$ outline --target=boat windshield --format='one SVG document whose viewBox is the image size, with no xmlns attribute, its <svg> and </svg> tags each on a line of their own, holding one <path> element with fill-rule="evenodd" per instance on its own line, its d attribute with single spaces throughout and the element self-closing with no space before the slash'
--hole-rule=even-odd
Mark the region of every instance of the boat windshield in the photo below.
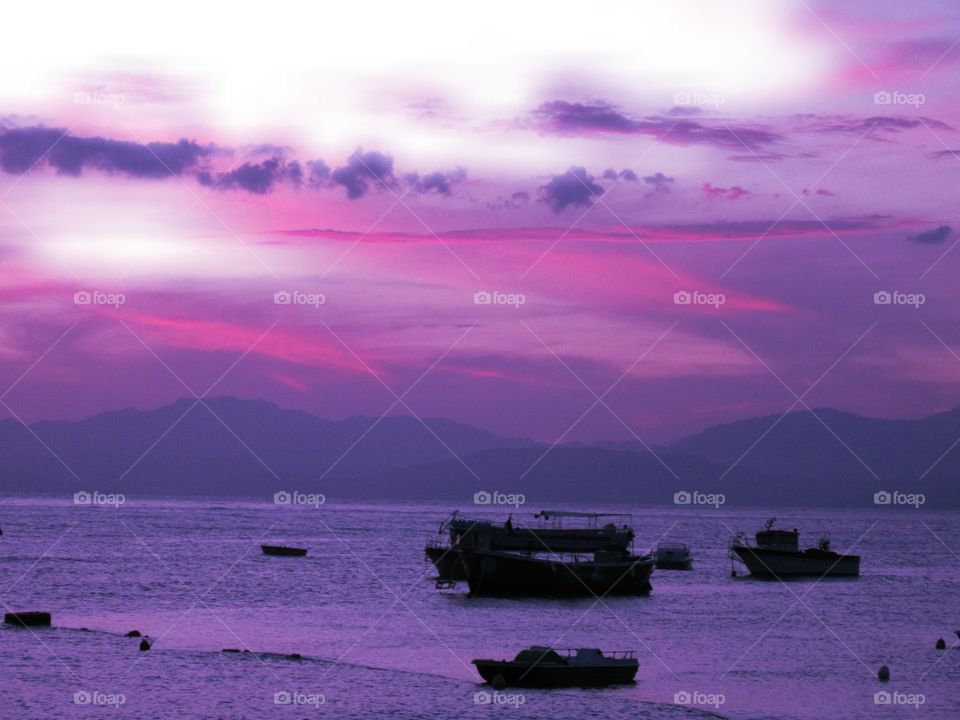
<svg viewBox="0 0 960 720">
<path fill-rule="evenodd" d="M 561 657 L 557 652 L 550 648 L 546 647 L 534 647 L 520 651 L 515 658 L 515 662 L 529 662 L 533 663 L 542 662 L 553 663 L 562 661 Z"/>
</svg>

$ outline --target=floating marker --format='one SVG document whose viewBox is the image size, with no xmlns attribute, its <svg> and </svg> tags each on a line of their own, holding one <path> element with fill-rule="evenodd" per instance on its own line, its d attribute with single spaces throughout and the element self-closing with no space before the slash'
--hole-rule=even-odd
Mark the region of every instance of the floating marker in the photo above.
<svg viewBox="0 0 960 720">
<path fill-rule="evenodd" d="M 890 671 L 888 666 L 884 665 L 878 670 L 877 676 L 881 681 L 885 681 L 889 680 L 890 675 Z"/>
<path fill-rule="evenodd" d="M 936 645 L 936 649 L 941 650 L 947 649 L 946 648 L 946 644 L 944 639 L 942 638 L 941 638 L 937 640 Z"/>
<path fill-rule="evenodd" d="M 142 639 L 139 646 L 139 650 L 142 651 L 147 651 L 151 649 L 151 645 L 150 644 L 146 639 Z"/>
</svg>

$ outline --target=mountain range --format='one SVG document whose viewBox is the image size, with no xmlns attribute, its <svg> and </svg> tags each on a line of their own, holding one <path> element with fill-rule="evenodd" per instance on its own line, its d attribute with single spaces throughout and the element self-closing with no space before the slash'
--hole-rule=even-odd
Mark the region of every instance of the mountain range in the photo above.
<svg viewBox="0 0 960 720">
<path fill-rule="evenodd" d="M 259 400 L 219 397 L 198 402 L 190 398 L 148 411 L 126 409 L 102 413 L 79 421 L 38 421 L 26 427 L 14 419 L 0 420 L 0 493 L 72 494 L 79 491 L 121 492 L 129 497 L 167 495 L 269 497 L 280 490 L 322 493 L 329 499 L 437 500 L 470 505 L 476 492 L 522 494 L 528 504 L 543 508 L 563 502 L 665 504 L 688 498 L 695 504 L 723 496 L 727 504 L 758 505 L 871 506 L 876 492 L 923 493 L 926 508 L 960 508 L 960 408 L 915 420 L 878 420 L 826 408 L 721 424 L 675 442 L 647 449 L 642 443 L 562 444 L 555 446 L 525 439 L 504 438 L 486 430 L 445 419 L 419 419 L 411 416 L 357 417 L 334 421 Z"/>
</svg>

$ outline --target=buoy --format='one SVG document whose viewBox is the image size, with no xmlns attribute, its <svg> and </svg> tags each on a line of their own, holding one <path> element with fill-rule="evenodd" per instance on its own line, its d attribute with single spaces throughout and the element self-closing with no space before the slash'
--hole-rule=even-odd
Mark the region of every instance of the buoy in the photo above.
<svg viewBox="0 0 960 720">
<path fill-rule="evenodd" d="M 944 639 L 942 638 L 941 638 L 937 640 L 936 645 L 936 649 L 941 650 L 947 649 L 946 648 L 946 644 Z"/>
<path fill-rule="evenodd" d="M 734 569 L 732 569 L 731 572 L 731 577 L 733 577 L 733 578 L 737 577 L 737 571 Z"/>
<path fill-rule="evenodd" d="M 125 636 L 128 637 L 141 637 L 141 632 L 137 630 L 132 630 L 128 632 L 127 632 Z"/>
<path fill-rule="evenodd" d="M 297 660 L 301 659 L 301 655 L 298 653 L 293 653 L 289 655 L 288 656 L 289 659 Z"/>
<path fill-rule="evenodd" d="M 881 681 L 885 681 L 889 680 L 890 675 L 890 671 L 888 666 L 884 665 L 878 670 L 877 676 Z"/>
<path fill-rule="evenodd" d="M 4 614 L 4 623 L 24 627 L 47 626 L 51 625 L 51 615 L 49 612 L 29 611 L 27 612 L 12 612 Z"/>
<path fill-rule="evenodd" d="M 492 683 L 492 687 L 496 690 L 502 690 L 506 688 L 507 684 L 505 679 L 500 673 L 494 676 Z"/>
<path fill-rule="evenodd" d="M 147 651 L 151 649 L 151 645 L 150 644 L 146 639 L 142 639 L 139 646 L 140 651 Z"/>
</svg>

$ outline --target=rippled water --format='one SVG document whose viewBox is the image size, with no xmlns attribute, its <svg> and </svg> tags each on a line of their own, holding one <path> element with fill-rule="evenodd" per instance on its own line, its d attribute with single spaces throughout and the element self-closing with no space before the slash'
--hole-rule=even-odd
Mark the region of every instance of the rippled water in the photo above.
<svg viewBox="0 0 960 720">
<path fill-rule="evenodd" d="M 41 717 L 188 717 L 485 717 L 492 711 L 515 717 L 675 718 L 714 712 L 732 718 L 959 717 L 960 648 L 937 652 L 933 643 L 942 636 L 953 647 L 960 622 L 960 529 L 955 512 L 897 511 L 617 508 L 633 513 L 640 547 L 664 537 L 692 544 L 696 562 L 694 572 L 655 571 L 650 597 L 564 600 L 483 599 L 434 589 L 432 568 L 423 561 L 422 547 L 452 507 L 327 504 L 317 509 L 274 506 L 264 502 L 129 501 L 119 508 L 78 506 L 54 499 L 0 500 L 0 587 L 5 608 L 51 610 L 54 629 L 0 629 L 0 716 Z M 469 662 L 476 657 L 506 657 L 531 644 L 637 650 L 640 663 L 637 685 L 602 690 L 510 691 L 491 699 Z M 754 531 L 772 513 L 812 544 L 827 529 L 841 552 L 854 544 L 863 559 L 860 579 L 781 582 L 731 578 L 726 546 L 733 530 Z M 307 558 L 264 557 L 257 545 L 272 541 L 309 547 Z M 893 701 L 923 700 L 922 707 L 876 705 L 875 692 L 899 693 Z M 151 637 L 153 650 L 139 653 L 138 640 L 121 636 L 133 628 Z M 891 666 L 891 682 L 881 685 L 874 673 L 883 663 Z M 685 693 L 701 703 L 699 709 L 674 703 Z M 299 705 L 275 705 L 275 694 L 288 693 Z M 223 648 L 250 649 L 252 653 L 221 653 Z"/>
</svg>

